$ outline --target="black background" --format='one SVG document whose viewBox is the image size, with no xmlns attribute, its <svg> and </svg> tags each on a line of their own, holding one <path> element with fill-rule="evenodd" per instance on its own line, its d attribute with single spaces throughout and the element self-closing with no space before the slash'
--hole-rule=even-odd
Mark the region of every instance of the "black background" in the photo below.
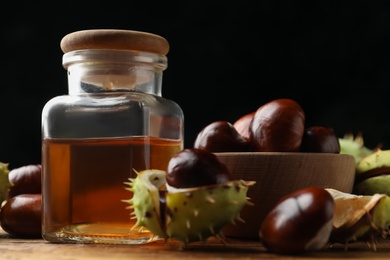
<svg viewBox="0 0 390 260">
<path fill-rule="evenodd" d="M 340 138 L 347 132 L 357 133 L 362 131 L 366 146 L 371 147 L 381 144 L 383 149 L 390 148 L 390 111 L 389 107 L 390 61 L 390 3 L 386 1 L 245 1 L 201 1 L 108 1 L 97 5 L 98 1 L 77 3 L 62 2 L 46 5 L 35 2 L 10 4 L 8 9 L 3 8 L 0 20 L 1 35 L 0 140 L 0 161 L 8 163 L 10 168 L 41 162 L 41 111 L 45 103 L 53 97 L 67 93 L 66 71 L 62 67 L 62 54 L 59 45 L 61 39 L 66 33 L 86 29 L 126 29 L 152 32 L 167 38 L 171 46 L 168 56 L 168 69 L 164 72 L 163 87 L 163 96 L 177 102 L 183 109 L 185 116 L 185 147 L 191 147 L 198 131 L 208 124 L 217 120 L 235 121 L 242 115 L 253 111 L 268 101 L 278 98 L 293 98 L 306 110 L 306 125 L 323 125 L 333 128 Z"/>
</svg>

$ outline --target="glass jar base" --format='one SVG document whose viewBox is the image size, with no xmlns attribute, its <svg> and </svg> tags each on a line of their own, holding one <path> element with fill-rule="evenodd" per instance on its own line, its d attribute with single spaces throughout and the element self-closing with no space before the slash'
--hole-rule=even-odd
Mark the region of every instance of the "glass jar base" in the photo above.
<svg viewBox="0 0 390 260">
<path fill-rule="evenodd" d="M 43 234 L 43 238 L 49 242 L 58 243 L 74 243 L 97 244 L 144 244 L 156 241 L 162 239 L 153 234 L 148 230 L 144 228 L 129 229 L 128 225 L 124 225 L 101 223 L 89 223 L 85 224 L 72 225 L 65 227 L 58 231 L 50 233 Z"/>
</svg>

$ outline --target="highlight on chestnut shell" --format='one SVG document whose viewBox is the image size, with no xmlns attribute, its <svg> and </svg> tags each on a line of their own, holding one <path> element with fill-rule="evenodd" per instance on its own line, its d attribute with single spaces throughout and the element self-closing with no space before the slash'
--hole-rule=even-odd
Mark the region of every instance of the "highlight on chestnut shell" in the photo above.
<svg viewBox="0 0 390 260">
<path fill-rule="evenodd" d="M 234 127 L 240 135 L 249 140 L 249 134 L 250 128 L 255 112 L 256 111 L 249 113 L 242 116 L 236 120 L 233 124 Z"/>
<path fill-rule="evenodd" d="M 340 145 L 339 140 L 333 129 L 323 126 L 316 125 L 316 126 L 307 127 L 304 132 L 301 145 L 300 152 L 319 153 L 327 153 L 340 154 Z"/>
<path fill-rule="evenodd" d="M 230 122 L 220 120 L 213 122 L 206 126 L 200 131 L 196 137 L 193 147 L 197 149 L 202 149 L 206 150 L 210 152 L 249 152 L 253 150 L 252 146 L 248 139 L 244 138 Z"/>
<path fill-rule="evenodd" d="M 259 236 L 261 241 L 267 250 L 273 253 L 284 254 L 301 254 L 306 252 L 324 249 L 327 244 L 332 231 L 333 225 L 334 201 L 332 196 L 325 189 L 318 187 L 306 187 L 291 193 L 285 196 L 278 201 L 273 209 L 269 212 L 264 220 L 261 224 L 259 232 Z"/>
<path fill-rule="evenodd" d="M 172 187 L 179 188 L 189 188 L 196 187 L 226 183 L 232 179 L 231 174 L 226 165 L 214 154 L 208 151 L 202 149 L 188 148 L 180 151 L 173 156 L 169 161 L 166 174 L 167 184 Z"/>
<path fill-rule="evenodd" d="M 294 100 L 286 98 L 282 98 L 273 100 L 259 107 L 255 113 L 250 128 L 250 140 L 256 152 L 298 152 L 300 148 L 305 127 L 305 114 L 303 108 Z"/>
</svg>

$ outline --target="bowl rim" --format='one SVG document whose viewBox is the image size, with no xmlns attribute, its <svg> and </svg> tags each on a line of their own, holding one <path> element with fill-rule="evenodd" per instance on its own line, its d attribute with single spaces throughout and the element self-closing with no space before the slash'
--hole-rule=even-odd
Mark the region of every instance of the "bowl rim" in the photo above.
<svg viewBox="0 0 390 260">
<path fill-rule="evenodd" d="M 260 156 L 277 157 L 277 156 L 281 157 L 285 156 L 286 157 L 305 157 L 309 156 L 318 157 L 343 157 L 350 158 L 354 159 L 354 156 L 350 154 L 346 154 L 326 153 L 319 153 L 297 152 L 214 152 L 215 155 L 220 156 L 225 156 L 229 157 L 236 156 L 248 156 L 246 157 Z"/>
</svg>

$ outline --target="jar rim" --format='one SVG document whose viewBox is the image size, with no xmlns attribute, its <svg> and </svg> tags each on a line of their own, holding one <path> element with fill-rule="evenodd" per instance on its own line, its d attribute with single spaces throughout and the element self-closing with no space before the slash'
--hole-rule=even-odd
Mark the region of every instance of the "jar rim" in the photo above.
<svg viewBox="0 0 390 260">
<path fill-rule="evenodd" d="M 165 55 L 149 52 L 142 51 L 124 50 L 102 49 L 87 49 L 83 50 L 77 50 L 68 52 L 63 54 L 62 63 L 63 67 L 66 69 L 70 66 L 77 63 L 108 63 L 112 64 L 119 63 L 117 64 L 130 63 L 137 63 L 148 64 L 163 70 L 167 69 L 167 58 Z"/>
</svg>

